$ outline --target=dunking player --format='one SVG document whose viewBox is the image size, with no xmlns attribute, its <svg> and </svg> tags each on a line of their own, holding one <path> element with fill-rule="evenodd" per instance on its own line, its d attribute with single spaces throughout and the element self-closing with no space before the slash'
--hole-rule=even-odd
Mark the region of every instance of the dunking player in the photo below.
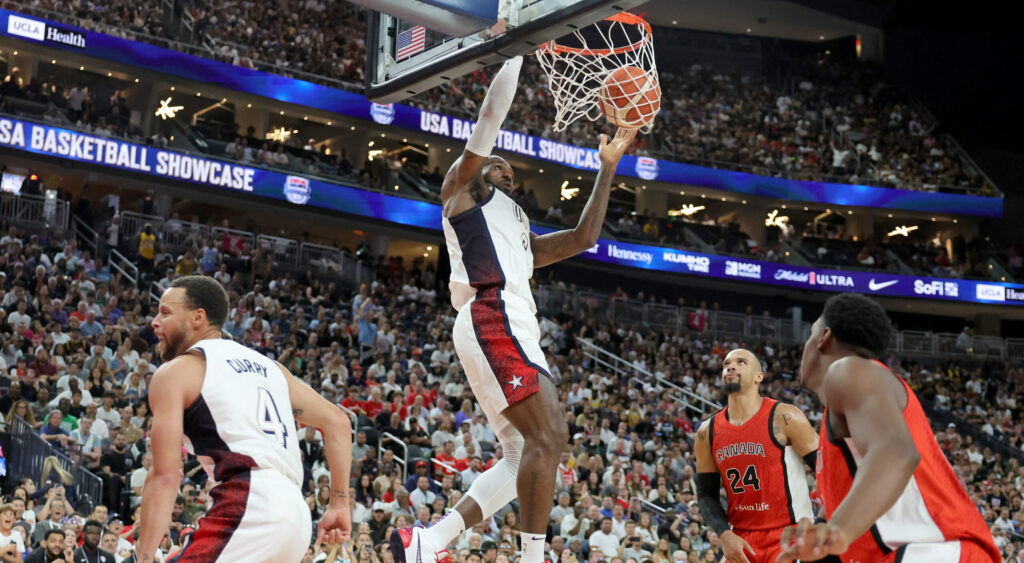
<svg viewBox="0 0 1024 563">
<path fill-rule="evenodd" d="M 471 387 L 503 448 L 504 458 L 475 480 L 456 508 L 430 529 L 410 528 L 396 530 L 390 540 L 397 563 L 433 563 L 455 537 L 518 497 L 520 501 L 522 563 L 539 563 L 545 559 L 544 544 L 560 455 L 568 439 L 561 407 L 539 343 L 539 328 L 529 283 L 533 269 L 566 259 L 594 246 L 606 213 L 611 183 L 618 163 L 636 131 L 620 129 L 611 141 L 602 134 L 599 150 L 601 165 L 593 191 L 576 228 L 539 236 L 532 233 L 525 213 L 508 195 L 513 186 L 513 171 L 507 160 L 490 154 L 515 93 L 522 59 L 517 57 L 505 63 L 493 80 L 481 107 L 480 116 L 463 153 L 447 173 L 442 189 L 443 225 L 452 266 L 450 286 L 453 305 L 458 311 L 452 338 Z"/>
<path fill-rule="evenodd" d="M 181 443 L 198 458 L 217 485 L 212 490 L 213 505 L 176 561 L 180 563 L 255 561 L 293 563 L 301 559 L 309 543 L 311 527 L 309 511 L 300 490 L 302 470 L 294 420 L 321 429 L 331 472 L 331 500 L 318 528 L 318 539 L 336 545 L 348 540 L 352 529 L 347 497 L 351 459 L 351 427 L 348 417 L 277 363 L 220 335 L 230 306 L 221 285 L 211 277 L 187 276 L 175 279 L 160 301 L 159 311 L 152 324 L 164 363 L 154 375 L 148 396 L 154 417 L 151 447 L 154 462 L 144 485 L 140 535 L 136 557 L 139 562 L 150 562 L 169 525 L 172 507 L 181 481 Z"/>
<path fill-rule="evenodd" d="M 813 468 L 819 440 L 811 424 L 797 407 L 759 395 L 759 385 L 766 375 L 758 356 L 745 349 L 734 349 L 726 355 L 722 366 L 723 389 L 728 395 L 728 405 L 704 422 L 697 432 L 696 447 L 698 501 L 705 523 L 719 534 L 728 563 L 750 563 L 773 562 L 780 551 L 780 540 L 783 529 L 812 514 L 804 463 Z M 728 500 L 728 513 L 723 509 L 719 495 L 723 478 Z"/>
<path fill-rule="evenodd" d="M 865 296 L 847 293 L 829 298 L 820 318 L 814 323 L 803 352 L 799 376 L 804 385 L 815 392 L 826 408 L 821 427 L 817 482 L 828 519 L 825 523 L 813 524 L 808 518 L 784 531 L 782 561 L 817 557 L 823 554 L 837 554 L 846 563 L 890 562 L 967 563 L 998 562 L 1002 560 L 983 518 L 961 486 L 938 444 L 921 406 L 908 384 L 877 361 L 889 344 L 891 325 L 882 307 Z"/>
</svg>

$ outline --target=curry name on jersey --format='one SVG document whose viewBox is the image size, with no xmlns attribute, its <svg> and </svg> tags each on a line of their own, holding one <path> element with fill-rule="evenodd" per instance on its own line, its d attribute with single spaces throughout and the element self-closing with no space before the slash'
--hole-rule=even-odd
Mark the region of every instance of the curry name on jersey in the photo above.
<svg viewBox="0 0 1024 563">
<path fill-rule="evenodd" d="M 208 339 L 197 343 L 191 348 L 202 351 L 207 366 L 200 394 L 184 413 L 184 446 L 195 455 L 215 481 L 223 481 L 249 469 L 271 469 L 282 473 L 297 485 L 301 483 L 303 472 L 286 375 L 276 363 L 259 353 L 233 341 L 224 339 Z"/>
</svg>

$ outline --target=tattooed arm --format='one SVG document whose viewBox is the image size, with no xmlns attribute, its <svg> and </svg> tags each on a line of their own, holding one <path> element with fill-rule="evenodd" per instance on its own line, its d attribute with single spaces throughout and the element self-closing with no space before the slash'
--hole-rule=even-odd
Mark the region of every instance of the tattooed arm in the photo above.
<svg viewBox="0 0 1024 563">
<path fill-rule="evenodd" d="M 792 446 L 798 455 L 802 457 L 811 469 L 815 469 L 816 462 L 815 458 L 818 447 L 818 436 L 808 419 L 795 405 L 780 403 L 776 409 L 772 427 L 774 436 L 781 444 Z"/>
<path fill-rule="evenodd" d="M 331 491 L 329 504 L 318 526 L 317 543 L 324 541 L 330 544 L 341 544 L 347 542 L 351 535 L 351 512 L 349 506 L 349 484 L 352 461 L 352 428 L 350 419 L 339 407 L 330 403 L 305 383 L 292 375 L 284 366 L 277 364 L 287 377 L 294 418 L 298 422 L 319 429 L 324 438 L 324 451 L 329 464 L 331 476 Z"/>
</svg>

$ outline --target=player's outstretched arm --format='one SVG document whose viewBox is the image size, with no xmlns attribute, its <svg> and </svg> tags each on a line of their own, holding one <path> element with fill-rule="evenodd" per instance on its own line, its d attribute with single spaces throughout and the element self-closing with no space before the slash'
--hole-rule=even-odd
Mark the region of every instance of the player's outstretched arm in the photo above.
<svg viewBox="0 0 1024 563">
<path fill-rule="evenodd" d="M 152 466 L 145 481 L 142 498 L 140 532 L 136 550 L 137 560 L 141 563 L 154 561 L 155 553 L 170 525 L 172 508 L 182 479 L 181 468 L 181 451 L 183 435 L 184 391 L 180 383 L 192 375 L 201 376 L 205 369 L 205 360 L 192 354 L 184 354 L 162 365 L 153 376 L 149 390 L 149 403 L 153 418 L 151 437 Z"/>
<path fill-rule="evenodd" d="M 555 232 L 540 236 L 531 233 L 531 244 L 535 268 L 542 267 L 576 255 L 592 247 L 597 242 L 606 214 L 612 181 L 619 161 L 635 136 L 637 129 L 627 129 L 619 128 L 612 140 L 602 134 L 600 138 L 599 154 L 602 164 L 595 182 L 592 193 L 575 228 Z"/>
<path fill-rule="evenodd" d="M 284 366 L 277 363 L 287 378 L 294 419 L 301 423 L 319 429 L 324 439 L 324 451 L 330 468 L 331 478 L 331 493 L 328 507 L 318 526 L 317 543 L 324 541 L 330 544 L 341 544 L 349 541 L 352 529 L 348 495 L 352 460 L 352 428 L 350 419 L 342 410 L 325 399 L 305 383 L 292 375 Z"/>
<path fill-rule="evenodd" d="M 502 124 L 509 110 L 517 88 L 519 74 L 523 61 L 520 55 L 505 62 L 492 81 L 482 104 L 477 122 L 467 142 L 463 153 L 450 168 L 443 183 L 441 195 L 442 201 L 446 201 L 451 197 L 471 183 L 477 181 L 486 158 L 491 154 Z"/>
</svg>

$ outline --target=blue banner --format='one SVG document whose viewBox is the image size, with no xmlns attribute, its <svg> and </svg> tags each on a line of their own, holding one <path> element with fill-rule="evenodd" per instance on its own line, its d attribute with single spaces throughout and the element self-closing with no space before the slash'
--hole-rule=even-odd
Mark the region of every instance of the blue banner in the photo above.
<svg viewBox="0 0 1024 563">
<path fill-rule="evenodd" d="M 970 280 L 937 278 L 814 268 L 725 256 L 712 255 L 660 247 L 611 241 L 601 239 L 594 247 L 583 253 L 580 257 L 612 264 L 661 271 L 819 291 L 850 292 L 888 296 L 936 299 L 940 300 L 1013 305 L 1024 305 L 1024 285 Z"/>
<path fill-rule="evenodd" d="M 68 159 L 142 174 L 285 201 L 300 206 L 307 205 L 437 231 L 441 230 L 441 205 L 407 199 L 245 165 L 241 163 L 198 156 L 121 141 L 11 118 L 0 118 L 0 146 L 36 154 Z M 728 257 L 600 239 L 594 247 L 581 254 L 581 258 L 622 266 L 738 281 L 823 291 L 848 291 L 889 296 L 913 297 L 966 302 L 1024 305 L 1024 285 L 820 269 Z M 543 234 L 551 231 L 535 226 L 534 231 Z"/>
<path fill-rule="evenodd" d="M 90 56 L 148 69 L 158 69 L 165 74 L 356 118 L 372 120 L 379 124 L 428 133 L 456 140 L 468 139 L 475 122 L 423 110 L 401 104 L 373 104 L 363 96 L 311 83 L 202 58 L 146 44 L 62 25 L 0 9 L 0 33 L 79 53 L 84 49 Z M 998 217 L 1003 215 L 1003 198 L 782 179 L 642 157 L 625 156 L 617 169 L 617 174 L 652 181 L 660 181 L 702 188 L 716 189 L 744 195 L 832 205 L 859 206 L 936 213 Z M 579 169 L 596 171 L 600 166 L 596 151 L 597 139 L 586 140 L 593 146 L 578 147 L 512 131 L 502 131 L 496 146 L 499 150 Z"/>
</svg>

